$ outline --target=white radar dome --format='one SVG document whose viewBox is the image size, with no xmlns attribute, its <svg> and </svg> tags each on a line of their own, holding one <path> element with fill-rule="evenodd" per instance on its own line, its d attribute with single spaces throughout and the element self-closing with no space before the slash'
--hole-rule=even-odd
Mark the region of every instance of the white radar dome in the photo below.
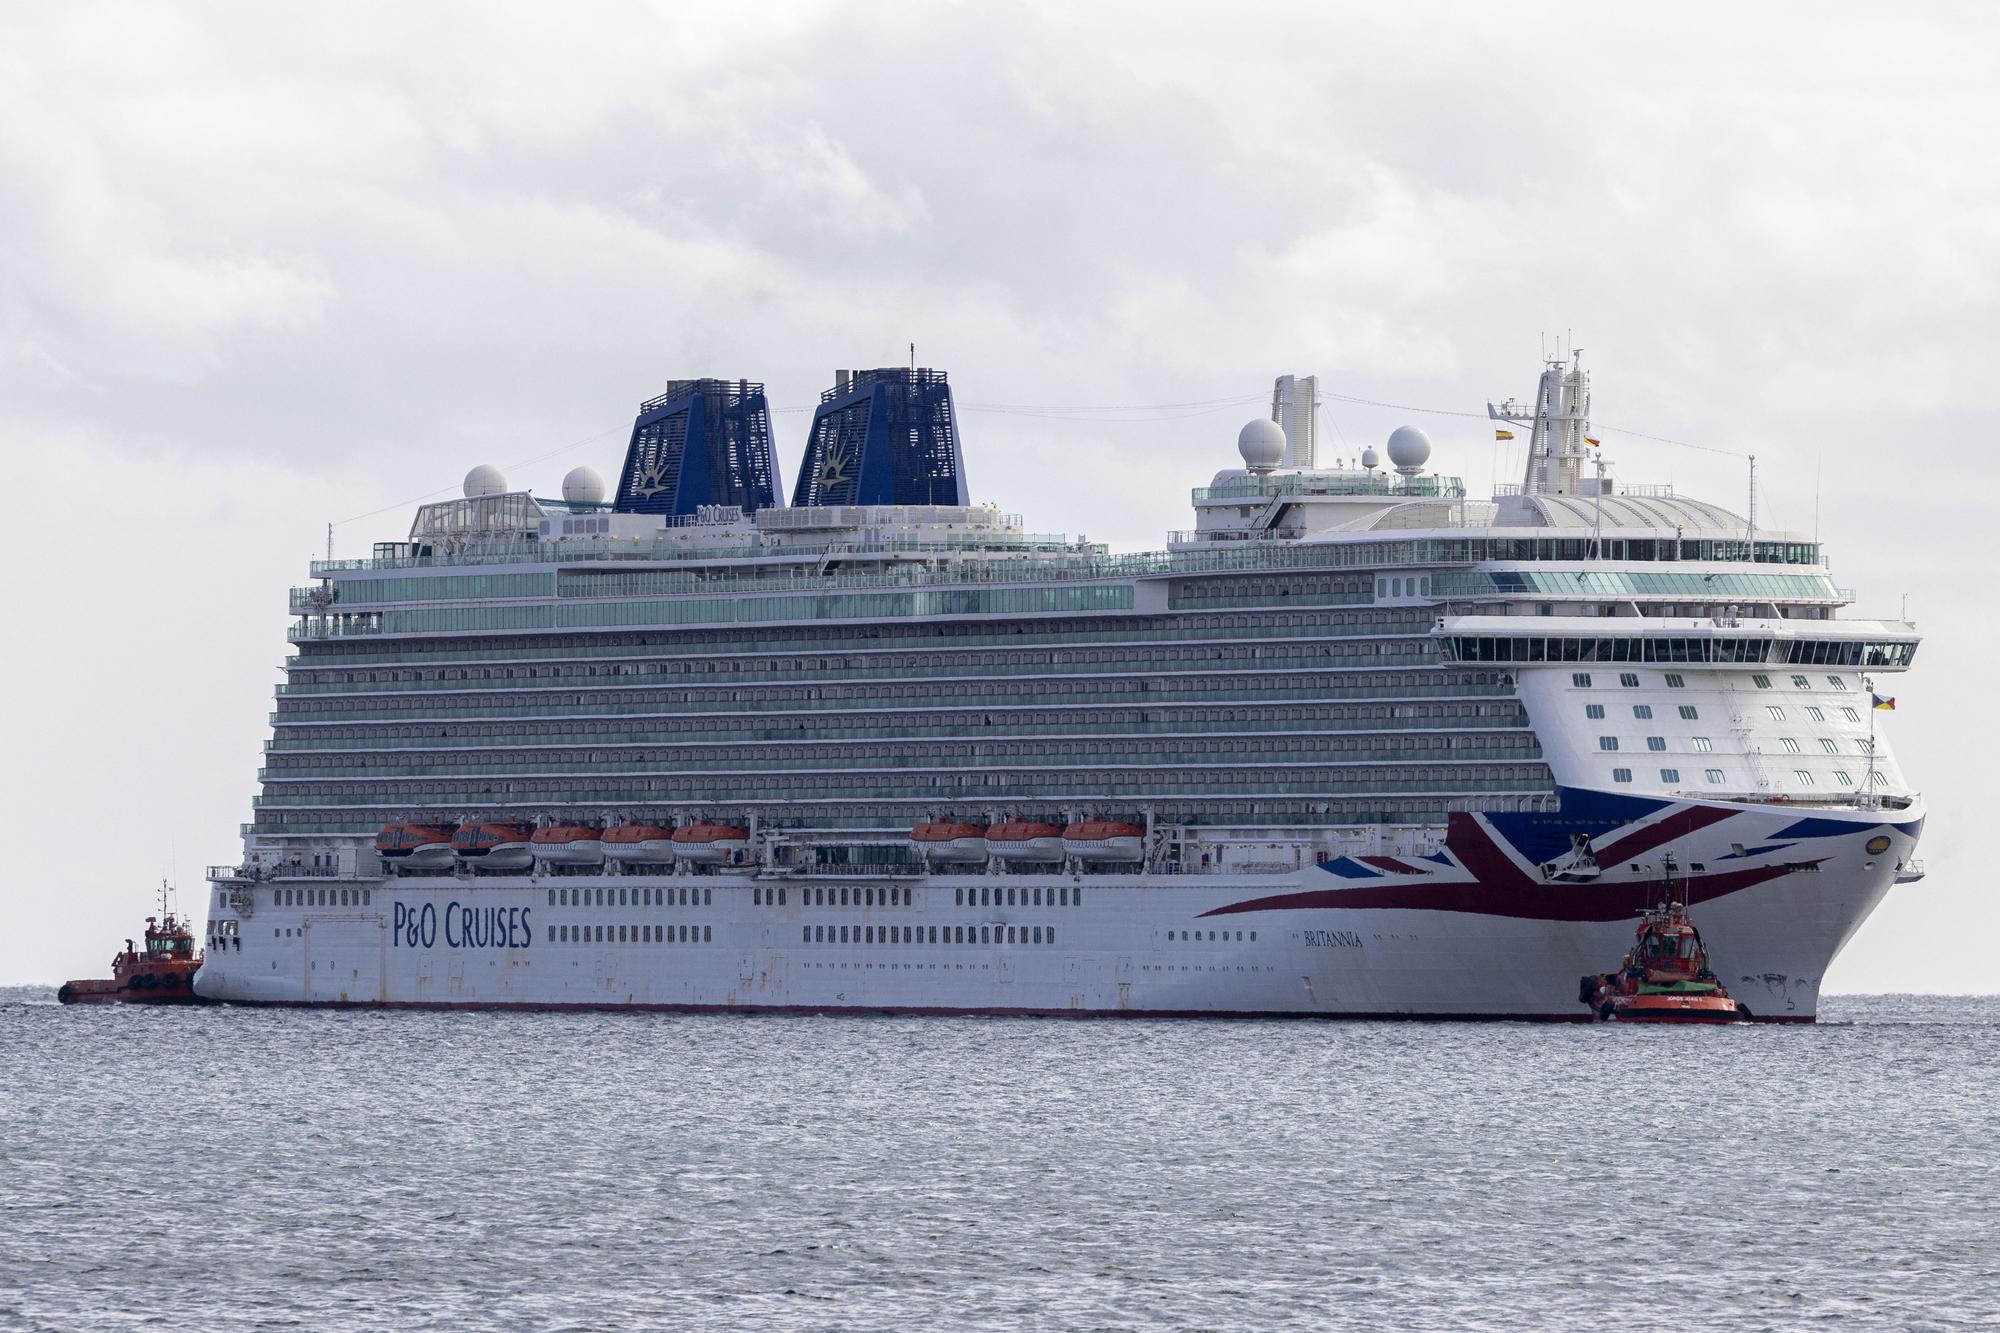
<svg viewBox="0 0 2000 1333">
<path fill-rule="evenodd" d="M 464 479 L 463 490 L 465 498 L 475 498 L 506 493 L 508 481 L 498 467 L 490 464 L 480 464 L 469 470 Z"/>
<path fill-rule="evenodd" d="M 579 466 L 567 472 L 562 482 L 562 492 L 565 502 L 574 505 L 598 505 L 603 503 L 606 491 L 604 479 L 593 469 L 587 466 Z"/>
<path fill-rule="evenodd" d="M 1372 446 L 1364 449 L 1361 455 L 1360 462 L 1363 469 L 1371 471 L 1380 465 L 1380 455 Z"/>
<path fill-rule="evenodd" d="M 1246 467 L 1253 472 L 1269 472 L 1276 468 L 1283 459 L 1286 446 L 1286 434 L 1276 421 L 1266 418 L 1257 418 L 1247 423 L 1239 433 L 1238 448 Z"/>
<path fill-rule="evenodd" d="M 1398 471 L 1406 475 L 1414 475 L 1420 471 L 1431 455 L 1432 445 L 1424 431 L 1412 426 L 1402 426 L 1393 431 L 1387 442 L 1387 456 Z"/>
</svg>

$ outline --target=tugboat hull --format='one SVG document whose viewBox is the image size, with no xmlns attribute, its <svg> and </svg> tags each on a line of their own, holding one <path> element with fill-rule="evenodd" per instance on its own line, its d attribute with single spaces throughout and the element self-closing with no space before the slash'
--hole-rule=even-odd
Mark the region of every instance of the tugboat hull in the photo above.
<svg viewBox="0 0 2000 1333">
<path fill-rule="evenodd" d="M 1697 996 L 1646 995 L 1608 1003 L 1610 1020 L 1628 1023 L 1679 1024 L 1720 1024 L 1748 1020 L 1750 1015 L 1727 996 L 1710 994 Z"/>
<path fill-rule="evenodd" d="M 155 1005 L 208 1005 L 216 1002 L 196 995 L 193 985 L 195 969 L 178 970 L 144 973 L 126 980 L 88 979 L 67 981 L 58 989 L 57 998 L 61 1004 L 124 1003 Z"/>
</svg>

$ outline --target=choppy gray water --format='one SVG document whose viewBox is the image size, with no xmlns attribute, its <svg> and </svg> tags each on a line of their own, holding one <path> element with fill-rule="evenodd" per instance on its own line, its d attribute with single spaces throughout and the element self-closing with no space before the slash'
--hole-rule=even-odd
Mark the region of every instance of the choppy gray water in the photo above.
<svg viewBox="0 0 2000 1333">
<path fill-rule="evenodd" d="M 1824 1321 L 1903 1327 L 1990 1324 L 2000 1316 L 2000 999 L 1835 999 L 1820 1027 L 1692 1031 L 1511 1025 L 1159 1022 L 59 1009 L 42 990 L 0 994 L 0 1328 L 162 1327 L 495 1328 L 799 1327 L 1581 1327 L 1611 1322 L 1770 1329 Z"/>
</svg>

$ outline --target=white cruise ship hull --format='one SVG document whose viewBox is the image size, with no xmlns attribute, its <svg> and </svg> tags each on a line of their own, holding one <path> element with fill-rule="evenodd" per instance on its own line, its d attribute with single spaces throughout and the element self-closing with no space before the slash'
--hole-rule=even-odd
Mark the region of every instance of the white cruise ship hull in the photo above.
<svg viewBox="0 0 2000 1333">
<path fill-rule="evenodd" d="M 1707 940 L 1719 978 L 1759 1021 L 1812 1020 L 1826 966 L 1911 860 L 1922 823 L 1918 807 L 1887 811 L 1658 801 L 1578 793 L 1604 872 L 1584 884 L 1550 877 L 1536 839 L 1570 839 L 1578 821 L 1544 816 L 1455 816 L 1444 850 L 1426 857 L 1346 857 L 1287 873 L 934 873 L 920 877 L 667 875 L 415 877 L 372 881 L 338 907 L 339 892 L 262 883 L 218 889 L 256 897 L 231 948 L 212 944 L 195 988 L 206 998 L 245 1003 L 438 1007 L 558 1007 L 1071 1015 L 1587 1019 L 1577 981 L 1614 965 L 1629 944 L 1638 907 L 1661 894 L 1660 849 L 1670 847 L 1684 877 L 1675 883 Z"/>
</svg>

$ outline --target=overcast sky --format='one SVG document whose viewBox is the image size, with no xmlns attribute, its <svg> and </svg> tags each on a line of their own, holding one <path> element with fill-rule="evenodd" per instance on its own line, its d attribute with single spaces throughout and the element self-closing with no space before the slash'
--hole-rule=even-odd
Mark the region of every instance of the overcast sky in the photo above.
<svg viewBox="0 0 2000 1333">
<path fill-rule="evenodd" d="M 577 462 L 614 474 L 634 407 L 674 377 L 762 378 L 780 410 L 810 405 L 836 369 L 920 360 L 953 376 L 974 498 L 1132 550 L 1190 522 L 1186 489 L 1234 460 L 1233 435 L 1277 373 L 1316 373 L 1338 394 L 1456 412 L 1532 391 L 1544 334 L 1575 331 L 1603 424 L 1761 457 L 1761 526 L 1822 531 L 1859 614 L 1911 613 L 1927 637 L 1888 726 L 1909 774 L 1930 796 L 1926 883 L 1897 889 L 1833 968 L 1831 989 L 2000 991 L 1990 945 L 2000 914 L 1972 832 L 1994 809 L 1993 591 L 2000 251 L 2000 13 L 1987 5 L 1232 5 L 1199 11 L 1152 3 L 1109 5 L 13 5 L 0 12 L 0 438 L 17 528 L 4 681 L 14 924 L 0 982 L 96 974 L 168 874 L 200 905 L 204 864 L 236 861 L 285 642 L 285 597 L 334 523 L 339 555 L 402 536 L 412 504 L 488 460 L 545 493 Z M 1477 493 L 1516 474 L 1482 421 L 1334 403 L 1325 421 L 1336 456 L 1418 423 Z M 1605 430 L 1618 473 L 1742 508 L 1742 462 Z M 809 416 L 781 410 L 775 425 L 788 490 Z"/>
</svg>

